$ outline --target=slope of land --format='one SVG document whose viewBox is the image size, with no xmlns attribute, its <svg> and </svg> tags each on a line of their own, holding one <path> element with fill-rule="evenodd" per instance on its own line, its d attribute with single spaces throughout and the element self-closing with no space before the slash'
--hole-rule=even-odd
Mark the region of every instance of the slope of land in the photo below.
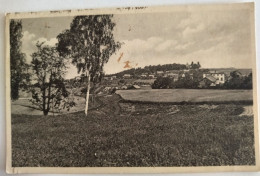
<svg viewBox="0 0 260 176">
<path fill-rule="evenodd" d="M 55 167 L 115 166 L 147 166 L 151 167 L 156 166 L 196 166 L 251 165 L 255 165 L 254 150 L 254 127 L 253 116 L 247 115 L 239 116 L 243 111 L 243 105 L 228 104 L 216 105 L 179 105 L 126 103 L 120 102 L 120 96 L 114 95 L 101 97 L 104 104 L 97 109 L 92 109 L 86 117 L 83 111 L 74 113 L 54 116 L 17 115 L 12 114 L 12 162 L 13 167 Z M 118 105 L 120 105 L 120 110 L 118 110 Z"/>
</svg>

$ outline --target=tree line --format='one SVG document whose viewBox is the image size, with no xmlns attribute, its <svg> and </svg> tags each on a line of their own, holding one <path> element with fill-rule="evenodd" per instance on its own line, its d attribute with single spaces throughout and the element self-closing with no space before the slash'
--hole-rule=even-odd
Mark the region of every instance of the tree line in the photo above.
<svg viewBox="0 0 260 176">
<path fill-rule="evenodd" d="M 35 105 L 46 115 L 52 110 L 69 109 L 75 105 L 74 100 L 69 96 L 70 92 L 65 88 L 64 79 L 67 69 L 67 65 L 70 59 L 72 64 L 78 69 L 78 73 L 84 74 L 86 77 L 86 100 L 85 113 L 87 116 L 90 88 L 91 82 L 93 85 L 98 84 L 104 74 L 103 71 L 104 64 L 107 63 L 111 55 L 115 53 L 121 46 L 120 42 L 114 40 L 113 31 L 116 24 L 112 21 L 113 15 L 93 15 L 91 16 L 78 16 L 74 17 L 70 25 L 70 28 L 62 32 L 57 36 L 58 42 L 54 47 L 38 42 L 36 43 L 37 51 L 31 55 L 32 59 L 31 63 L 26 63 L 26 58 L 25 54 L 21 52 L 21 48 L 22 44 L 21 40 L 22 36 L 22 20 L 10 20 L 10 52 L 11 74 L 11 98 L 13 101 L 19 99 L 19 90 L 22 89 L 32 93 L 32 97 L 31 102 Z"/>
<path fill-rule="evenodd" d="M 162 71 L 165 72 L 171 70 L 177 70 L 194 69 L 199 69 L 201 66 L 199 62 L 196 63 L 192 62 L 190 63 L 192 64 L 179 64 L 175 63 L 171 64 L 155 65 L 152 65 L 146 66 L 143 68 L 139 67 L 137 68 L 133 68 L 126 70 L 120 72 L 112 75 L 111 76 L 123 77 L 124 74 L 128 74 L 133 75 L 133 77 L 142 75 L 143 74 L 154 74 L 158 71 Z"/>
<path fill-rule="evenodd" d="M 209 71 L 205 69 L 206 70 L 193 70 L 192 72 L 188 73 L 180 73 L 185 75 L 184 77 L 180 77 L 177 81 L 169 77 L 157 77 L 157 78 L 152 85 L 153 90 L 154 89 L 171 89 L 178 88 L 193 89 L 197 89 L 201 88 L 199 85 L 201 80 L 203 79 L 203 73 L 207 73 Z M 230 71 L 230 76 L 224 84 L 220 84 L 212 87 L 211 88 L 209 84 L 208 87 L 204 87 L 204 88 L 223 89 L 252 89 L 253 84 L 252 83 L 252 72 L 248 75 L 244 76 L 243 77 L 239 71 L 232 71 L 231 73 Z M 189 74 L 192 73 L 192 76 Z"/>
</svg>

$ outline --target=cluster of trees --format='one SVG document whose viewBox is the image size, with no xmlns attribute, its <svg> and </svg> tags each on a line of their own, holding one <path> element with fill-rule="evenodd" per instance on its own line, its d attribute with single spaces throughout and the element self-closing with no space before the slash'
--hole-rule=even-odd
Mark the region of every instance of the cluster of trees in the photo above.
<svg viewBox="0 0 260 176">
<path fill-rule="evenodd" d="M 158 77 L 154 82 L 152 85 L 153 90 L 154 89 L 167 89 L 178 88 L 195 89 L 199 88 L 199 84 L 200 82 L 203 78 L 203 76 L 202 76 L 204 72 L 207 72 L 207 70 L 194 70 L 188 73 L 185 73 L 185 77 L 181 77 L 181 72 L 179 79 L 176 81 L 169 77 Z M 207 88 L 222 89 L 252 89 L 252 73 L 246 76 L 242 76 L 238 71 L 234 71 L 230 73 L 230 78 L 223 84 L 217 85 L 213 87 L 209 87 Z M 190 73 L 191 74 L 193 75 L 191 77 Z"/>
<path fill-rule="evenodd" d="M 21 51 L 22 25 L 21 21 L 10 20 L 10 34 L 11 48 L 10 52 L 11 62 L 11 98 L 14 100 L 19 98 L 19 90 L 22 86 L 22 81 L 27 79 L 27 91 L 32 92 L 32 98 L 31 102 L 36 105 L 42 110 L 44 115 L 48 114 L 50 110 L 65 108 L 69 109 L 70 107 L 75 106 L 75 102 L 71 99 L 64 83 L 64 77 L 67 69 L 66 65 L 68 60 L 72 59 L 71 63 L 77 67 L 79 73 L 86 75 L 86 104 L 85 113 L 87 116 L 90 87 L 91 82 L 94 86 L 99 83 L 103 75 L 103 70 L 104 64 L 108 62 L 110 56 L 116 52 L 121 47 L 121 43 L 114 40 L 113 31 L 115 24 L 112 20 L 112 15 L 95 15 L 90 16 L 78 16 L 74 18 L 70 26 L 70 29 L 64 31 L 57 36 L 58 44 L 54 47 L 49 46 L 38 42 L 36 45 L 37 51 L 32 54 L 32 61 L 30 64 L 26 64 L 25 55 Z M 24 76 L 25 69 L 27 71 L 28 75 Z M 28 69 L 30 69 L 30 74 L 29 74 Z"/>
<path fill-rule="evenodd" d="M 241 76 L 241 72 L 240 74 L 238 71 L 234 71 L 230 73 L 231 78 L 226 82 L 225 83 L 223 86 L 223 88 L 232 89 L 252 89 L 253 84 L 252 83 L 252 73 L 248 74 L 250 75 L 245 76 Z"/>
<path fill-rule="evenodd" d="M 199 69 L 201 66 L 199 62 L 195 63 L 194 64 L 193 60 L 189 66 L 190 69 Z M 188 64 L 187 63 L 187 65 L 188 65 Z"/>
<path fill-rule="evenodd" d="M 175 88 L 187 88 L 191 89 L 198 88 L 199 83 L 202 78 L 203 73 L 208 71 L 205 69 L 203 70 L 190 70 L 189 72 L 183 73 L 185 72 L 180 72 L 179 75 L 179 77 L 177 81 L 174 81 L 174 79 L 170 77 L 157 77 L 157 78 L 152 85 L 153 90 L 154 89 L 158 89 Z M 184 77 L 182 76 L 183 74 L 184 76 Z"/>
<path fill-rule="evenodd" d="M 165 71 L 163 72 L 170 70 L 180 70 L 187 69 L 187 66 L 184 64 L 180 64 L 172 63 L 174 64 L 157 65 L 150 66 L 152 65 L 150 65 L 143 68 L 140 67 L 136 68 L 129 69 L 115 74 L 114 75 L 118 77 L 122 77 L 125 74 L 137 75 L 141 75 L 145 73 L 152 74 L 157 72 L 158 71 Z"/>
<path fill-rule="evenodd" d="M 118 77 L 123 77 L 124 74 L 129 74 L 134 76 L 135 77 L 137 75 L 141 75 L 146 73 L 149 74 L 153 74 L 157 72 L 157 71 L 161 71 L 165 72 L 171 70 L 178 70 L 193 69 L 197 69 L 201 68 L 201 66 L 199 62 L 195 63 L 192 60 L 191 64 L 179 64 L 175 63 L 171 64 L 157 65 L 152 65 L 146 66 L 143 68 L 139 67 L 137 68 L 133 68 L 114 74 L 114 75 Z"/>
</svg>

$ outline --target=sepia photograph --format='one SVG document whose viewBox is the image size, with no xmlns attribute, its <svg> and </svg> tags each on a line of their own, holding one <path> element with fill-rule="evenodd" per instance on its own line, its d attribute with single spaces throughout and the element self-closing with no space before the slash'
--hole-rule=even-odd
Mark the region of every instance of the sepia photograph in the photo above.
<svg viewBox="0 0 260 176">
<path fill-rule="evenodd" d="M 12 13 L 6 15 L 6 76 L 7 166 L 7 172 L 12 173 L 103 173 L 152 173 L 234 171 L 259 171 L 258 126 L 256 84 L 256 64 L 254 10 L 254 3 L 232 3 L 234 4 L 188 5 L 148 7 L 135 7 L 22 13 Z"/>
</svg>

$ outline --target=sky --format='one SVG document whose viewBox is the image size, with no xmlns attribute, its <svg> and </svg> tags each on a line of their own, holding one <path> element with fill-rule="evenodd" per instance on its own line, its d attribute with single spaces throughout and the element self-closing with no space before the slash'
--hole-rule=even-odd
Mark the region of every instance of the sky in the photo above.
<svg viewBox="0 0 260 176">
<path fill-rule="evenodd" d="M 193 62 L 200 62 L 203 68 L 226 68 L 230 67 L 241 68 L 252 68 L 253 64 L 251 60 L 251 35 L 249 11 L 243 10 L 223 10 L 219 11 L 180 11 L 153 13 L 125 14 L 118 14 L 114 15 L 113 20 L 116 24 L 114 32 L 114 39 L 123 43 L 119 51 L 112 56 L 104 67 L 105 74 L 110 74 L 122 71 L 126 69 L 152 65 L 176 63 L 184 64 Z M 36 51 L 35 45 L 37 41 L 44 41 L 49 45 L 54 46 L 57 42 L 56 36 L 66 29 L 69 29 L 73 17 L 55 17 L 51 18 L 42 18 L 22 19 L 23 28 L 22 51 L 26 54 L 28 64 L 31 60 L 31 54 Z M 74 78 L 77 74 L 76 66 L 70 65 L 66 78 Z"/>
</svg>

